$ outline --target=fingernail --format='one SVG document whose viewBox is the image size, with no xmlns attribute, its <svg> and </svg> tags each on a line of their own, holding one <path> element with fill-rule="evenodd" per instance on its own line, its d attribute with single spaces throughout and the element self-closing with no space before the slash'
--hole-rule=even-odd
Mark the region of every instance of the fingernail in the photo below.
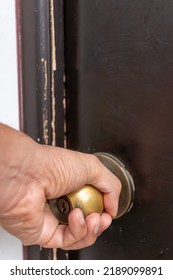
<svg viewBox="0 0 173 280">
<path fill-rule="evenodd" d="M 79 216 L 79 221 L 81 225 L 84 225 L 85 222 L 83 214 L 81 212 L 80 218 Z"/>
<path fill-rule="evenodd" d="M 100 226 L 99 224 L 96 224 L 94 228 L 94 233 L 97 234 L 98 234 Z"/>
</svg>

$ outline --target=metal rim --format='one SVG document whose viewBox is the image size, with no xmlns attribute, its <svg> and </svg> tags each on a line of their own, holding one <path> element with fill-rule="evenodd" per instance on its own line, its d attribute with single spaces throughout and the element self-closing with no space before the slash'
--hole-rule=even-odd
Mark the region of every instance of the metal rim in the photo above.
<svg viewBox="0 0 173 280">
<path fill-rule="evenodd" d="M 95 153 L 95 154 L 102 163 L 114 174 L 118 177 L 121 182 L 122 186 L 122 189 L 120 195 L 119 202 L 118 211 L 117 215 L 112 218 L 116 219 L 120 217 L 126 213 L 132 208 L 134 199 L 135 185 L 132 177 L 129 172 L 125 167 L 125 166 L 118 158 L 111 154 L 102 152 L 98 152 L 100 153 Z"/>
</svg>

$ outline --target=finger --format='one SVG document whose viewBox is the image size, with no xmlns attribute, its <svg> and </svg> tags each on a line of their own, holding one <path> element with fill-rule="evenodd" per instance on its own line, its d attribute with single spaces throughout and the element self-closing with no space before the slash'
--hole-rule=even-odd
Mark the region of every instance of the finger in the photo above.
<svg viewBox="0 0 173 280">
<path fill-rule="evenodd" d="M 95 178 L 92 183 L 92 184 L 102 192 L 103 192 L 104 196 L 104 207 L 105 211 L 111 215 L 113 217 L 115 217 L 117 213 L 118 209 L 118 204 L 121 188 L 121 183 L 119 179 L 107 168 L 98 160 L 99 162 L 99 169 Z"/>
<path fill-rule="evenodd" d="M 61 249 L 70 250 L 79 249 L 90 246 L 96 241 L 97 235 L 99 231 L 100 225 L 100 218 L 101 218 L 99 214 L 97 213 L 93 213 L 89 215 L 85 218 L 85 219 L 87 226 L 87 232 L 85 236 L 80 240 L 79 240 L 70 246 L 66 246 Z"/>
<path fill-rule="evenodd" d="M 104 213 L 100 216 L 99 214 L 95 213 L 93 213 L 86 217 L 87 229 L 88 227 L 87 234 L 84 238 L 79 241 L 68 247 L 64 247 L 63 249 L 68 250 L 75 250 L 82 249 L 82 248 L 90 246 L 95 243 L 95 242 L 97 238 L 101 233 L 102 232 L 109 227 L 112 221 L 112 220 L 111 216 L 106 213 Z"/>
<path fill-rule="evenodd" d="M 112 223 L 112 217 L 108 214 L 104 212 L 103 212 L 101 216 L 101 221 L 99 230 L 98 235 L 98 236 L 102 234 Z"/>
<path fill-rule="evenodd" d="M 57 224 L 56 229 L 54 225 L 54 232 L 53 229 L 48 239 L 48 237 L 46 231 L 48 231 L 47 225 L 45 225 L 45 230 L 43 233 L 44 237 L 45 235 L 47 236 L 47 240 L 46 242 L 42 242 L 42 247 L 49 248 L 62 248 L 65 246 L 70 246 L 74 243 L 81 239 L 86 235 L 87 231 L 87 227 L 82 213 L 80 209 L 74 209 L 69 215 L 69 226 Z M 48 215 L 46 220 L 45 218 L 45 224 L 48 223 L 47 219 L 49 219 Z M 51 212 L 50 215 L 52 215 Z"/>
<path fill-rule="evenodd" d="M 45 194 L 48 199 L 54 198 L 70 192 L 78 190 L 81 187 L 87 184 L 90 184 L 94 186 L 104 193 L 105 193 L 104 198 L 105 210 L 112 216 L 116 216 L 118 206 L 118 202 L 121 186 L 119 179 L 101 163 L 97 157 L 93 155 L 77 152 L 71 151 L 71 150 L 54 147 L 45 146 L 46 151 L 50 154 L 45 158 L 50 161 L 47 165 L 49 170 L 46 171 L 47 177 L 51 177 L 45 187 Z"/>
</svg>

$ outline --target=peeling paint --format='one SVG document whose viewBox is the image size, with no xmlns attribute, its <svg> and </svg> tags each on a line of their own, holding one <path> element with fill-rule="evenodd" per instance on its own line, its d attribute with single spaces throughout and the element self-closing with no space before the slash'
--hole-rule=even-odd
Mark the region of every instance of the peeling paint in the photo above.
<svg viewBox="0 0 173 280">
<path fill-rule="evenodd" d="M 47 60 L 43 60 L 44 66 L 44 100 L 47 100 L 47 92 L 48 80 L 47 65 Z"/>
<path fill-rule="evenodd" d="M 63 99 L 63 103 L 64 117 L 65 115 L 64 120 L 64 148 L 67 148 L 67 130 L 66 115 L 66 94 L 65 89 L 64 87 Z"/>
<path fill-rule="evenodd" d="M 43 105 L 43 135 L 44 143 L 48 145 L 49 141 L 49 135 L 48 131 L 49 133 L 48 126 L 48 112 L 46 107 L 45 109 Z M 47 60 L 43 58 L 41 59 L 41 63 L 43 63 L 44 80 L 44 89 L 43 100 L 44 102 L 47 101 L 47 94 L 48 78 L 47 64 Z"/>
<path fill-rule="evenodd" d="M 51 93 L 52 111 L 52 119 L 51 123 L 52 131 L 52 146 L 55 146 L 56 144 L 56 137 L 55 122 L 55 118 L 56 114 L 55 109 L 55 89 L 54 82 L 55 84 L 54 77 L 54 71 L 56 71 L 56 53 L 55 36 L 55 29 L 54 12 L 54 0 L 50 0 L 50 14 L 51 32 L 51 66 L 52 64 L 51 75 L 52 79 L 51 84 Z"/>
<path fill-rule="evenodd" d="M 55 31 L 54 12 L 54 0 L 50 0 L 50 15 L 51 33 L 51 78 L 51 89 L 52 115 L 51 128 L 52 126 L 52 146 L 55 146 L 56 144 L 56 136 L 55 119 L 56 114 L 55 99 L 55 86 L 54 71 L 56 71 L 56 54 L 55 35 Z M 57 260 L 57 250 L 55 247 L 53 250 L 53 260 Z"/>
<path fill-rule="evenodd" d="M 48 117 L 47 110 L 45 109 L 43 109 L 43 134 L 44 142 L 47 146 L 49 141 L 48 132 Z"/>
<path fill-rule="evenodd" d="M 57 260 L 57 249 L 55 247 L 53 250 L 53 260 Z"/>
</svg>

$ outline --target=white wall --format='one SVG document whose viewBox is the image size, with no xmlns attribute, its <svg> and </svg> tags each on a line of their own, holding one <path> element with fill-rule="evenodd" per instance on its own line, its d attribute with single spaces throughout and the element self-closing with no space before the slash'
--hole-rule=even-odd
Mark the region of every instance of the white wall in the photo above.
<svg viewBox="0 0 173 280">
<path fill-rule="evenodd" d="M 19 127 L 19 119 L 18 96 L 17 73 L 17 61 L 16 38 L 16 34 L 15 11 L 15 0 L 0 0 L 0 121 L 18 129 Z M 22 247 L 21 242 L 0 228 L 0 260 L 15 259 L 22 259 Z"/>
</svg>

